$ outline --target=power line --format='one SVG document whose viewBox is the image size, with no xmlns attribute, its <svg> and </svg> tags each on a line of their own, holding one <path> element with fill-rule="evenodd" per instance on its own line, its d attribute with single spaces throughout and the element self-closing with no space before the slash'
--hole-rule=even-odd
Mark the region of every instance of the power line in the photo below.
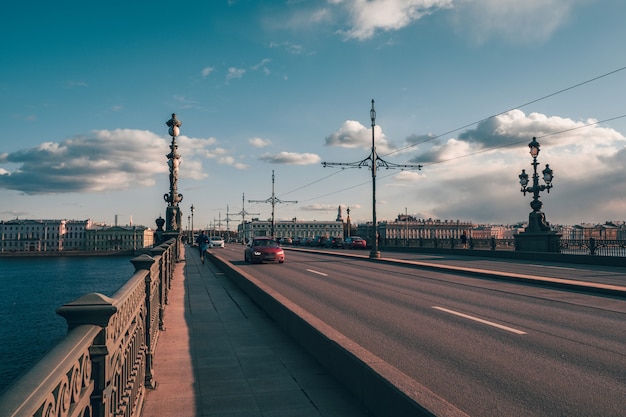
<svg viewBox="0 0 626 417">
<path fill-rule="evenodd" d="M 516 109 L 522 108 L 573 89 L 593 82 L 617 73 L 626 70 L 626 65 L 611 71 L 562 89 L 540 97 L 482 119 L 430 137 L 417 143 L 395 150 L 382 156 L 387 156 L 392 155 L 458 131 L 475 125 L 494 118 Z M 525 140 L 480 150 L 472 153 L 427 164 L 423 166 L 430 166 L 451 161 L 501 148 L 512 146 L 525 142 Z M 595 125 L 597 125 L 626 117 L 626 115 L 622 115 L 585 125 L 536 137 L 543 138 Z M 342 189 L 299 201 L 302 203 L 329 196 L 360 187 L 370 182 L 366 181 Z M 292 190 L 284 194 L 285 195 L 298 191 L 313 185 L 339 173 L 346 169 L 341 169 L 329 175 Z M 399 174 L 396 172 L 380 177 L 383 179 Z"/>
<path fill-rule="evenodd" d="M 513 110 L 525 107 L 527 106 L 568 91 L 617 73 L 626 69 L 626 66 L 625 66 L 587 80 L 543 96 L 525 103 L 474 122 L 466 124 L 462 126 L 434 136 L 431 136 L 417 143 L 409 145 L 391 152 L 383 156 L 386 156 L 406 150 L 419 145 L 458 131 L 494 118 L 507 113 Z"/>
<path fill-rule="evenodd" d="M 451 158 L 430 163 L 424 164 L 424 166 L 430 166 L 451 161 L 456 160 L 475 155 L 488 152 L 497 149 L 513 146 L 525 142 L 529 139 L 525 139 L 523 140 L 514 142 L 506 144 L 483 149 L 464 155 L 462 155 Z M 568 132 L 604 123 L 626 117 L 626 114 L 583 125 L 547 134 L 540 136 L 536 136 L 537 139 L 539 139 L 557 135 Z"/>
</svg>

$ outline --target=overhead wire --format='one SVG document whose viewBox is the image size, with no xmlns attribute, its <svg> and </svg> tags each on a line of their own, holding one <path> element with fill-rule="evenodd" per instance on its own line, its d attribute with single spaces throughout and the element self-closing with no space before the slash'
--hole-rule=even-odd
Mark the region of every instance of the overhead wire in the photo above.
<svg viewBox="0 0 626 417">
<path fill-rule="evenodd" d="M 626 69 L 626 65 L 608 72 L 565 88 L 559 90 L 502 111 L 498 113 L 444 132 L 437 135 L 429 136 L 425 139 L 416 143 L 395 150 L 380 156 L 384 157 L 395 154 L 461 130 L 492 119 L 516 109 L 522 108 L 541 101 L 593 82 L 617 73 Z M 468 154 L 455 157 L 426 164 L 421 164 L 425 167 L 488 152 L 497 149 L 516 145 L 526 141 L 525 140 L 479 150 Z M 536 137 L 543 138 L 587 127 L 604 123 L 626 117 L 626 114 L 600 121 Z M 339 190 L 314 197 L 304 200 L 301 202 L 311 201 L 320 198 L 329 196 L 368 184 L 369 180 Z M 342 168 L 334 173 L 323 177 L 302 186 L 289 191 L 281 195 L 286 195 L 306 188 L 344 171 L 347 168 Z M 396 175 L 399 173 L 391 173 L 379 179 L 382 179 Z"/>
</svg>

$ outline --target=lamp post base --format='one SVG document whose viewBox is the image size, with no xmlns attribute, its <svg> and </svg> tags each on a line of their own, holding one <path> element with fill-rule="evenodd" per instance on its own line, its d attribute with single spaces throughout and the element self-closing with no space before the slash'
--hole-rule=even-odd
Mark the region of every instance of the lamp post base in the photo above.
<svg viewBox="0 0 626 417">
<path fill-rule="evenodd" d="M 561 235 L 550 231 L 548 232 L 523 232 L 514 236 L 515 242 L 515 251 L 536 252 L 541 252 L 560 253 L 560 243 Z"/>
<path fill-rule="evenodd" d="M 373 249 L 370 253 L 369 258 L 372 259 L 377 259 L 381 257 L 381 255 L 380 251 L 374 250 Z"/>
</svg>

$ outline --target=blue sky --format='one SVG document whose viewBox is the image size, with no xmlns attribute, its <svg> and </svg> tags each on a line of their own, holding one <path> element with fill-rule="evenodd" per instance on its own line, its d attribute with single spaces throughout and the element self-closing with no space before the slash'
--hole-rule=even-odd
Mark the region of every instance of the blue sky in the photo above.
<svg viewBox="0 0 626 417">
<path fill-rule="evenodd" d="M 423 164 L 422 171 L 377 170 L 377 218 L 390 220 L 406 211 L 419 217 L 508 224 L 527 220 L 530 198 L 519 191 L 518 176 L 522 169 L 531 170 L 527 145 L 535 135 L 541 144 L 540 169 L 548 162 L 554 171 L 554 188 L 541 196 L 548 222 L 560 224 L 626 219 L 626 116 L 626 71 L 622 45 L 626 35 L 626 3 L 620 0 L 466 0 L 190 1 L 168 2 L 157 1 L 113 2 L 39 1 L 11 2 L 3 7 L 0 45 L 4 57 L 0 66 L 0 114 L 3 130 L 0 152 L 1 219 L 91 219 L 97 221 L 143 224 L 154 228 L 154 219 L 165 214 L 163 195 L 169 192 L 167 157 L 170 140 L 165 123 L 174 112 L 183 123 L 178 143 L 182 157 L 178 184 L 184 219 L 195 205 L 194 226 L 204 227 L 228 220 L 231 231 L 240 221 L 244 194 L 246 211 L 264 219 L 271 216 L 271 204 L 247 202 L 272 197 L 272 175 L 275 171 L 275 197 L 286 202 L 275 205 L 275 219 L 334 220 L 338 206 L 350 207 L 353 220 L 371 220 L 372 194 L 370 170 L 322 167 L 322 162 L 359 162 L 371 154 L 370 100 L 376 100 L 376 150 L 383 159 L 394 164 Z"/>
</svg>

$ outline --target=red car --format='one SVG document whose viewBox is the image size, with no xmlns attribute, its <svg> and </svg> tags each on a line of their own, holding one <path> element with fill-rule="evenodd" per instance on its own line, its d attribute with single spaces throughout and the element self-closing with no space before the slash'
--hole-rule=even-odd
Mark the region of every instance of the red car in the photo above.
<svg viewBox="0 0 626 417">
<path fill-rule="evenodd" d="M 258 237 L 252 239 L 244 249 L 244 261 L 252 263 L 262 263 L 268 261 L 276 261 L 282 264 L 285 260 L 285 256 L 284 251 L 274 239 L 262 237 Z"/>
<path fill-rule="evenodd" d="M 343 244 L 344 248 L 355 249 L 366 249 L 367 244 L 365 240 L 362 238 L 358 236 L 352 236 L 354 237 L 349 237 L 344 240 Z"/>
</svg>

